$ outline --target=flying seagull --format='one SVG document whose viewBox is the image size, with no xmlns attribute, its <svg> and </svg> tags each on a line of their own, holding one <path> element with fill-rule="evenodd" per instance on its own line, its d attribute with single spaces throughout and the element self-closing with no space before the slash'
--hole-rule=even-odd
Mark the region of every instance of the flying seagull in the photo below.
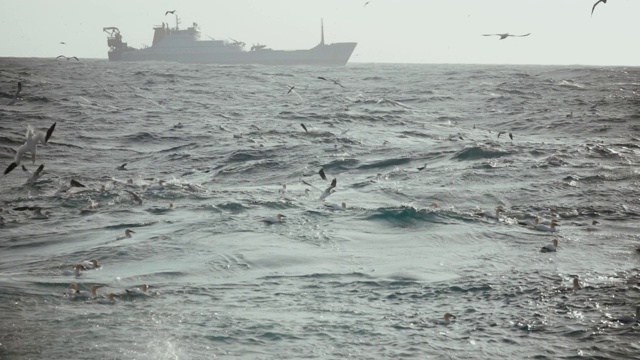
<svg viewBox="0 0 640 360">
<path fill-rule="evenodd" d="M 497 138 L 501 137 L 499 136 L 506 133 L 507 132 L 501 131 L 500 133 L 499 131 Z M 511 140 L 513 140 L 513 137 L 511 132 L 508 133 L 508 134 Z"/>
<path fill-rule="evenodd" d="M 599 0 L 593 5 L 591 15 L 592 16 L 595 9 L 598 4 L 602 2 L 602 3 L 606 4 L 607 2 L 607 0 Z"/>
<path fill-rule="evenodd" d="M 302 102 L 303 100 L 303 98 L 294 90 L 295 86 L 296 85 L 287 85 L 288 91 L 287 90 L 287 95 L 291 93 L 294 93 Z"/>
<path fill-rule="evenodd" d="M 326 81 L 329 81 L 335 84 L 340 86 L 340 87 L 344 88 L 344 87 L 338 80 L 325 78 L 325 77 L 320 76 L 316 78 Z"/>
<path fill-rule="evenodd" d="M 170 13 L 172 14 L 176 14 L 175 13 L 176 10 L 171 10 L 173 11 L 166 11 L 165 16 Z"/>
<path fill-rule="evenodd" d="M 372 1 L 366 1 L 363 7 L 365 7 Z"/>
<path fill-rule="evenodd" d="M 76 56 L 68 57 L 64 55 L 60 55 L 56 57 L 56 59 L 63 58 L 65 58 L 68 62 L 71 59 L 75 59 L 76 61 L 80 61 Z"/>
<path fill-rule="evenodd" d="M 303 124 L 305 123 L 302 123 L 300 124 L 305 131 L 305 132 L 309 132 L 308 131 L 305 125 Z"/>
<path fill-rule="evenodd" d="M 35 162 L 37 147 L 37 143 L 39 142 L 43 144 L 46 144 L 55 129 L 56 123 L 54 123 L 47 131 L 46 133 L 41 131 L 37 132 L 29 125 L 27 127 L 26 139 L 25 143 L 18 148 L 13 162 L 8 166 L 4 173 L 5 175 L 9 173 L 16 167 L 19 165 L 23 155 L 27 152 L 31 153 L 33 162 Z"/>
<path fill-rule="evenodd" d="M 508 37 L 525 37 L 530 35 L 532 33 L 528 33 L 523 35 L 513 35 L 508 33 L 505 33 L 501 34 L 483 34 L 483 36 L 500 36 L 500 40 L 502 40 Z"/>
</svg>

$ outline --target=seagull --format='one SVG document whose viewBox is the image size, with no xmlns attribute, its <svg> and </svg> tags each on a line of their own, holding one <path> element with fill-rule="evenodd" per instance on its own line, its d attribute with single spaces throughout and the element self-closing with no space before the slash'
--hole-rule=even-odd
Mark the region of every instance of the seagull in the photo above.
<svg viewBox="0 0 640 360">
<path fill-rule="evenodd" d="M 504 210 L 501 206 L 497 206 L 499 207 L 496 207 L 495 212 L 492 212 L 487 210 L 483 212 L 479 213 L 476 214 L 476 215 L 494 219 L 499 219 L 500 217 L 499 213 L 504 212 Z"/>
<path fill-rule="evenodd" d="M 499 132 L 497 137 L 498 139 L 501 135 L 507 133 L 503 131 L 501 131 L 502 132 Z M 508 134 L 511 140 L 513 140 L 513 137 L 511 132 L 508 133 Z"/>
<path fill-rule="evenodd" d="M 61 44 L 65 45 L 67 43 L 63 42 L 59 42 L 59 44 Z"/>
<path fill-rule="evenodd" d="M 38 141 L 43 144 L 46 144 L 55 129 L 56 123 L 55 123 L 45 132 L 40 131 L 36 133 L 34 129 L 29 125 L 27 126 L 26 141 L 23 145 L 19 147 L 14 158 L 14 162 L 10 164 L 7 168 L 4 173 L 5 175 L 12 171 L 16 167 L 20 164 L 21 159 L 25 152 L 30 152 L 32 155 L 32 160 L 35 164 L 37 145 Z"/>
<path fill-rule="evenodd" d="M 325 78 L 325 77 L 320 76 L 316 78 L 326 81 L 329 81 L 335 84 L 340 86 L 340 87 L 344 88 L 344 87 L 338 80 Z"/>
<path fill-rule="evenodd" d="M 539 218 L 536 218 L 536 224 L 534 227 L 535 230 L 543 231 L 548 232 L 557 232 L 556 226 L 558 225 L 556 220 L 552 219 L 549 226 L 542 224 L 538 223 Z"/>
<path fill-rule="evenodd" d="M 56 59 L 61 58 L 65 58 L 68 62 L 71 59 L 75 59 L 77 61 L 81 61 L 75 56 L 69 57 L 62 55 L 60 55 L 56 57 Z"/>
<path fill-rule="evenodd" d="M 124 163 L 118 167 L 117 166 L 117 170 L 129 170 L 125 168 L 127 164 L 128 163 Z"/>
<path fill-rule="evenodd" d="M 308 132 L 308 131 L 305 125 L 304 124 L 304 123 L 299 124 L 301 125 L 301 127 L 306 131 L 304 132 Z"/>
<path fill-rule="evenodd" d="M 322 168 L 319 170 L 319 174 L 320 176 L 323 180 L 327 180 L 327 178 L 325 174 L 323 169 Z"/>
<path fill-rule="evenodd" d="M 422 171 L 422 170 L 426 169 L 427 165 L 426 163 L 424 166 L 418 167 L 417 168 L 418 171 Z"/>
<path fill-rule="evenodd" d="M 31 175 L 26 182 L 26 183 L 31 184 L 35 182 L 41 175 L 42 172 L 44 168 L 44 164 L 41 164 L 36 170 L 36 171 L 32 173 L 23 165 L 22 166 L 22 170 L 31 174 Z"/>
<path fill-rule="evenodd" d="M 335 188 L 337 184 L 337 180 L 338 179 L 334 178 L 331 183 L 330 186 L 325 189 L 321 195 L 320 194 L 319 200 L 324 200 L 334 192 L 335 192 L 334 188 Z M 311 184 L 303 180 L 302 181 L 303 183 L 316 189 L 320 191 L 322 191 L 322 190 Z"/>
<path fill-rule="evenodd" d="M 606 4 L 607 2 L 607 0 L 599 0 L 593 5 L 591 15 L 592 16 L 595 9 L 598 4 L 602 2 L 602 3 Z"/>
<path fill-rule="evenodd" d="M 176 14 L 175 13 L 176 10 L 171 10 L 173 11 L 166 11 L 165 16 L 170 13 L 172 14 Z"/>
<path fill-rule="evenodd" d="M 371 1 L 367 1 L 367 3 L 366 1 L 363 7 L 366 7 Z"/>
<path fill-rule="evenodd" d="M 131 296 L 140 295 L 148 295 L 147 289 L 148 290 L 150 286 L 151 285 L 145 284 L 138 286 L 129 289 L 125 289 L 126 294 Z"/>
<path fill-rule="evenodd" d="M 582 286 L 581 286 L 578 278 L 576 277 L 574 277 L 573 281 L 573 285 L 572 289 L 574 290 L 578 290 L 582 289 Z"/>
<path fill-rule="evenodd" d="M 91 259 L 93 260 L 85 260 L 80 264 L 86 268 L 84 270 L 98 269 L 100 267 L 97 260 L 95 259 Z"/>
<path fill-rule="evenodd" d="M 346 204 L 347 203 L 343 202 L 339 205 L 340 204 L 325 204 L 325 208 L 326 207 L 332 210 L 337 210 L 342 211 L 346 210 Z"/>
<path fill-rule="evenodd" d="M 111 305 L 116 303 L 115 298 L 117 295 L 113 293 L 109 293 L 107 297 L 101 297 L 97 299 L 96 298 L 96 303 L 104 305 Z"/>
<path fill-rule="evenodd" d="M 550 252 L 556 252 L 557 250 L 558 245 L 558 241 L 557 239 L 553 239 L 551 244 L 548 244 L 544 246 L 541 248 L 541 252 L 545 252 L 543 253 Z"/>
<path fill-rule="evenodd" d="M 80 277 L 81 275 L 81 271 L 85 271 L 87 270 L 86 267 L 81 264 L 78 264 L 73 267 L 73 270 L 71 270 L 67 269 L 63 271 L 63 275 L 65 276 L 69 276 L 73 275 L 76 277 Z"/>
<path fill-rule="evenodd" d="M 437 324 L 446 325 L 451 323 L 451 319 L 455 319 L 456 317 L 456 316 L 450 313 L 445 313 L 443 319 L 441 320 L 437 320 L 436 322 Z"/>
<path fill-rule="evenodd" d="M 70 187 L 86 187 L 86 186 L 77 181 L 73 179 L 71 179 L 70 183 Z"/>
<path fill-rule="evenodd" d="M 633 324 L 639 322 L 640 322 L 640 305 L 636 306 L 636 312 L 635 316 L 633 316 L 625 315 L 615 319 L 613 320 L 620 322 L 624 324 Z"/>
<path fill-rule="evenodd" d="M 267 217 L 262 219 L 262 221 L 268 224 L 280 223 L 283 222 L 284 218 L 286 218 L 286 216 L 282 214 L 278 214 L 274 217 Z"/>
<path fill-rule="evenodd" d="M 530 35 L 531 33 L 526 34 L 522 35 L 514 35 L 506 33 L 502 34 L 483 34 L 483 36 L 500 36 L 500 40 L 502 40 L 508 37 L 525 37 Z"/>
<path fill-rule="evenodd" d="M 124 235 L 120 235 L 116 237 L 116 240 L 121 240 L 126 238 L 130 238 L 133 236 L 130 234 L 135 233 L 135 231 L 128 229 L 126 229 Z"/>
<path fill-rule="evenodd" d="M 22 88 L 22 86 L 21 82 L 18 82 L 18 88 L 11 101 L 9 104 L 9 105 L 13 105 L 15 102 L 15 101 L 19 99 L 18 97 L 20 92 L 21 92 Z"/>
<path fill-rule="evenodd" d="M 69 288 L 75 290 L 72 295 L 75 297 L 86 298 L 88 299 L 97 297 L 97 289 L 98 289 L 104 286 L 105 285 L 94 285 L 92 286 L 90 291 L 82 290 L 78 290 L 77 284 L 76 283 L 72 283 L 69 287 Z"/>
<path fill-rule="evenodd" d="M 142 201 L 141 197 L 137 194 L 131 191 L 125 189 L 124 191 L 130 194 L 136 202 L 140 205 L 141 205 L 143 201 Z"/>
<path fill-rule="evenodd" d="M 294 91 L 295 85 L 287 85 L 288 88 L 287 95 L 291 93 L 293 93 L 297 96 L 298 96 L 300 100 L 304 100 L 303 99 L 295 90 Z"/>
</svg>

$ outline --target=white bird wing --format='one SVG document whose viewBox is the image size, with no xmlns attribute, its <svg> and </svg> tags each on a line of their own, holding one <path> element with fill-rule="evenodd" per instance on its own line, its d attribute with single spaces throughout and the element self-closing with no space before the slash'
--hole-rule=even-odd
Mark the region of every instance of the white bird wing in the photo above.
<svg viewBox="0 0 640 360">
<path fill-rule="evenodd" d="M 331 190 L 336 187 L 337 183 L 337 182 L 336 178 L 334 178 L 330 186 L 325 189 L 319 199 L 319 200 L 323 200 L 327 198 L 327 197 L 331 195 Z"/>
<path fill-rule="evenodd" d="M 304 184 L 309 186 L 317 190 L 322 192 L 323 190 L 319 188 L 304 180 L 301 180 Z"/>
</svg>

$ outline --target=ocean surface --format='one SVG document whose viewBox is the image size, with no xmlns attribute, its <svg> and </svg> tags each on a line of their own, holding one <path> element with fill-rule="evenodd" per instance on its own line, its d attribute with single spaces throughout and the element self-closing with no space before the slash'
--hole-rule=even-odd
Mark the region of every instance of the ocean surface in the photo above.
<svg viewBox="0 0 640 360">
<path fill-rule="evenodd" d="M 614 319 L 633 314 L 640 301 L 640 241 L 640 68 L 563 66 L 414 65 L 349 64 L 345 67 L 284 67 L 195 65 L 168 63 L 111 63 L 105 60 L 0 59 L 0 170 L 12 163 L 29 125 L 42 132 L 57 123 L 48 144 L 38 146 L 35 164 L 27 153 L 21 163 L 31 172 L 44 163 L 43 175 L 32 184 L 20 165 L 0 180 L 0 359 L 88 358 L 101 359 L 401 359 L 639 359 L 640 324 L 624 324 Z M 82 291 L 101 284 L 96 296 L 117 295 L 113 304 L 66 294 L 72 282 Z M 556 217 L 558 232 L 549 233 L 518 222 Z M 69 275 L 77 263 L 96 258 L 100 268 Z M 149 284 L 148 292 L 134 296 L 124 290 Z M 559 241 L 557 252 L 540 252 L 553 238 Z M 334 177 L 338 184 L 323 201 L 320 196 Z M 283 222 L 269 224 L 262 220 L 283 213 Z M 499 220 L 483 215 L 501 206 Z M 11 104 L 19 80 L 23 84 L 19 98 Z M 127 229 L 135 231 L 130 238 L 118 239 Z M 446 312 L 457 316 L 449 322 L 442 321 Z M 86 187 L 67 187 L 72 179 Z M 576 276 L 582 289 L 571 289 Z"/>
</svg>

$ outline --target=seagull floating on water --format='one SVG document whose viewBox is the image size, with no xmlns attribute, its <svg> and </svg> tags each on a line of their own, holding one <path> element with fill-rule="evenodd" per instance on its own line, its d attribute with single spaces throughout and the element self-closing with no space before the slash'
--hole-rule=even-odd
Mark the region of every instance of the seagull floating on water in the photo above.
<svg viewBox="0 0 640 360">
<path fill-rule="evenodd" d="M 578 278 L 576 277 L 574 277 L 573 281 L 573 285 L 572 289 L 574 290 L 578 290 L 582 289 L 582 286 L 581 286 Z"/>
<path fill-rule="evenodd" d="M 55 123 L 45 132 L 40 131 L 36 132 L 30 125 L 27 126 L 26 141 L 23 145 L 19 147 L 14 158 L 14 162 L 10 164 L 7 168 L 4 173 L 5 175 L 12 171 L 17 165 L 19 165 L 23 156 L 26 152 L 30 152 L 32 156 L 32 161 L 35 163 L 37 147 L 38 142 L 46 144 L 55 129 L 56 123 Z"/>
<path fill-rule="evenodd" d="M 536 218 L 536 222 L 534 226 L 535 231 L 536 230 L 548 232 L 555 232 L 557 231 L 556 226 L 558 225 L 556 220 L 554 219 L 551 220 L 549 226 L 545 225 L 538 222 L 539 218 Z"/>
<path fill-rule="evenodd" d="M 116 240 L 120 240 L 128 238 L 131 238 L 132 236 L 131 234 L 135 233 L 135 231 L 128 229 L 126 229 L 124 235 L 120 235 L 116 237 Z"/>
<path fill-rule="evenodd" d="M 99 304 L 106 305 L 112 305 L 116 303 L 115 298 L 119 295 L 113 294 L 115 293 L 111 293 L 104 297 L 97 298 L 95 302 Z"/>
<path fill-rule="evenodd" d="M 504 212 L 503 208 L 501 206 L 497 206 L 499 207 L 496 207 L 495 212 L 492 212 L 487 210 L 483 212 L 479 213 L 477 213 L 477 215 L 482 216 L 489 218 L 495 219 L 499 219 L 501 211 L 502 212 Z"/>
<path fill-rule="evenodd" d="M 436 323 L 444 325 L 450 324 L 451 323 L 451 319 L 456 319 L 456 316 L 452 314 L 447 312 L 446 314 L 445 312 L 443 319 L 440 319 L 436 321 Z"/>
<path fill-rule="evenodd" d="M 346 210 L 346 204 L 347 203 L 343 202 L 339 205 L 340 204 L 325 204 L 325 207 L 329 208 L 333 210 L 337 210 L 341 211 Z"/>
<path fill-rule="evenodd" d="M 553 239 L 551 244 L 548 244 L 542 247 L 541 248 L 541 252 L 545 252 L 543 253 L 550 252 L 556 252 L 557 250 L 558 245 L 558 241 L 557 239 Z"/>
<path fill-rule="evenodd" d="M 75 292 L 73 292 L 73 296 L 77 298 L 82 298 L 89 299 L 96 298 L 97 296 L 97 289 L 98 289 L 104 286 L 102 285 L 93 285 L 90 290 L 90 291 L 83 290 L 79 290 L 76 283 L 72 283 L 69 287 L 71 289 L 75 290 Z"/>
<path fill-rule="evenodd" d="M 148 295 L 147 289 L 148 290 L 151 286 L 147 284 L 143 284 L 143 285 L 138 286 L 128 289 L 125 290 L 126 294 L 131 296 L 142 295 Z"/>
<path fill-rule="evenodd" d="M 129 170 L 127 169 L 126 168 L 127 163 L 124 163 L 118 167 L 117 166 L 117 170 Z"/>
<path fill-rule="evenodd" d="M 99 267 L 98 261 L 95 259 L 91 259 L 93 260 L 85 260 L 80 264 L 83 266 L 88 270 L 98 269 Z"/>
<path fill-rule="evenodd" d="M 624 324 L 634 324 L 640 322 L 640 305 L 637 305 L 636 308 L 635 316 L 631 316 L 627 315 L 616 318 L 613 320 L 620 322 Z"/>
<path fill-rule="evenodd" d="M 500 40 L 502 40 L 508 37 L 525 37 L 530 35 L 532 33 L 528 33 L 523 35 L 513 35 L 508 33 L 504 33 L 502 34 L 483 34 L 483 36 L 499 36 L 500 38 Z"/>
<path fill-rule="evenodd" d="M 262 221 L 268 224 L 272 224 L 279 223 L 283 222 L 284 218 L 286 218 L 286 216 L 282 214 L 278 214 L 274 217 L 267 217 L 262 219 Z"/>
<path fill-rule="evenodd" d="M 69 269 L 63 271 L 63 275 L 68 276 L 75 275 L 73 276 L 77 277 L 81 276 L 81 271 L 85 271 L 87 270 L 85 266 L 81 264 L 78 264 L 73 267 L 73 270 L 69 270 Z"/>
</svg>

